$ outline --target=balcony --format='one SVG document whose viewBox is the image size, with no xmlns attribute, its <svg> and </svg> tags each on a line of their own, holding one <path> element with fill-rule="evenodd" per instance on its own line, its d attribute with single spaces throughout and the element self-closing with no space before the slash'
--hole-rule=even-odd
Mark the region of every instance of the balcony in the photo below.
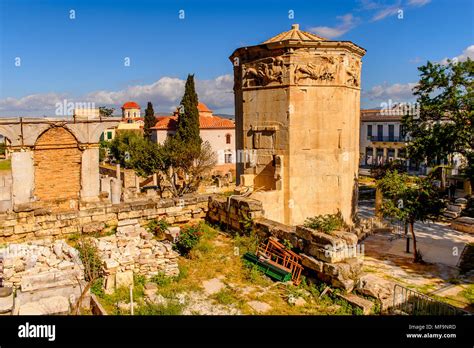
<svg viewBox="0 0 474 348">
<path fill-rule="evenodd" d="M 406 136 L 368 136 L 368 139 L 373 142 L 404 142 L 408 141 L 408 137 Z"/>
</svg>

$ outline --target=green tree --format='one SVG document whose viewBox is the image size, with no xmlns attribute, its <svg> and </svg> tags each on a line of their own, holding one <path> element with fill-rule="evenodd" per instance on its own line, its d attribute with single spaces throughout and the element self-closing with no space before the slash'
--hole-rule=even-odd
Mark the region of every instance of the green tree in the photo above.
<svg viewBox="0 0 474 348">
<path fill-rule="evenodd" d="M 151 139 L 151 128 L 155 126 L 156 122 L 156 118 L 155 118 L 153 106 L 151 102 L 148 102 L 147 107 L 145 110 L 144 125 L 144 138 L 147 139 Z"/>
<path fill-rule="evenodd" d="M 396 170 L 400 173 L 402 172 L 406 172 L 406 166 L 402 161 L 398 160 L 394 160 L 392 161 L 387 161 L 384 163 L 379 164 L 375 163 L 370 167 L 370 173 L 372 177 L 374 177 L 376 181 L 382 179 L 388 171 Z M 375 213 L 376 217 L 380 220 L 382 219 L 383 215 L 381 210 L 383 201 L 383 196 L 382 192 L 378 186 L 376 186 L 375 199 Z"/>
<path fill-rule="evenodd" d="M 411 114 L 403 116 L 402 123 L 412 139 L 407 149 L 409 158 L 422 161 L 426 159 L 429 165 L 442 163 L 449 155 L 460 153 L 468 160 L 467 168 L 472 168 L 474 159 L 473 153 L 474 139 L 474 113 L 473 109 L 474 99 L 474 62 L 469 59 L 463 62 L 448 61 L 448 64 L 429 63 L 418 68 L 420 72 L 420 80 L 414 90 L 419 106 L 419 114 Z M 474 176 L 470 175 L 471 186 L 474 187 Z"/>
<path fill-rule="evenodd" d="M 148 141 L 134 132 L 120 132 L 110 144 L 110 150 L 115 159 L 125 168 L 134 169 L 138 176 L 146 177 L 156 173 L 163 168 L 163 153 L 162 148 L 159 144 Z"/>
<path fill-rule="evenodd" d="M 198 97 L 195 90 L 194 79 L 194 75 L 188 75 L 185 86 L 185 90 L 179 111 L 177 126 L 175 137 L 187 145 L 190 151 L 195 153 L 196 157 L 199 153 L 201 148 L 202 139 L 201 141 L 200 135 L 199 112 L 197 107 L 198 103 Z"/>
<path fill-rule="evenodd" d="M 113 108 L 108 108 L 105 106 L 100 106 L 99 109 L 99 113 L 101 117 L 112 117 L 115 109 Z"/>
<path fill-rule="evenodd" d="M 422 260 L 416 245 L 416 237 L 414 227 L 416 221 L 425 221 L 431 219 L 435 219 L 441 212 L 444 206 L 443 202 L 440 198 L 439 191 L 433 184 L 432 178 L 429 175 L 427 178 L 411 177 L 404 173 L 400 173 L 396 170 L 389 171 L 377 182 L 377 186 L 383 193 L 382 213 L 385 217 L 402 221 L 409 225 L 412 236 L 413 242 L 414 262 L 420 262 Z"/>
</svg>

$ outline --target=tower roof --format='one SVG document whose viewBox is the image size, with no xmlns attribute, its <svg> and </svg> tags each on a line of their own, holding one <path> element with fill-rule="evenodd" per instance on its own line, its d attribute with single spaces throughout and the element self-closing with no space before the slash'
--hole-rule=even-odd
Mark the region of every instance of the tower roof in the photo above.
<svg viewBox="0 0 474 348">
<path fill-rule="evenodd" d="M 269 43 L 286 41 L 290 40 L 305 41 L 326 41 L 326 39 L 305 31 L 299 30 L 299 24 L 293 24 L 290 30 L 279 34 L 267 40 L 262 43 Z"/>
<path fill-rule="evenodd" d="M 137 103 L 132 101 L 129 101 L 123 104 L 122 109 L 140 109 L 140 107 Z"/>
</svg>

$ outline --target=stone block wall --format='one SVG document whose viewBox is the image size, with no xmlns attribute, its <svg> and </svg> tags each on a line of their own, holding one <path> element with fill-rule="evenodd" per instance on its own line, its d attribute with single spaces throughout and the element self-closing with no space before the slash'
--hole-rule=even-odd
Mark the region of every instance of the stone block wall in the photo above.
<svg viewBox="0 0 474 348">
<path fill-rule="evenodd" d="M 263 211 L 262 204 L 260 201 L 240 196 L 232 196 L 228 197 L 218 196 L 209 196 L 208 209 L 209 209 L 207 217 L 210 222 L 221 224 L 224 228 L 238 231 L 244 231 L 247 229 L 252 227 L 252 220 L 259 217 L 263 216 Z"/>
<path fill-rule="evenodd" d="M 143 198 L 139 201 L 124 203 L 113 205 L 107 200 L 96 202 L 81 203 L 80 210 L 57 213 L 52 212 L 45 208 L 34 208 L 28 204 L 21 208 L 21 212 L 14 212 L 0 213 L 0 243 L 13 242 L 20 242 L 49 237 L 56 239 L 64 238 L 68 235 L 79 233 L 91 233 L 98 232 L 107 227 L 117 226 L 121 220 L 136 219 L 143 225 L 152 219 L 166 219 L 168 223 L 183 224 L 193 220 L 205 219 L 208 209 L 208 195 L 195 195 L 181 199 Z"/>
</svg>

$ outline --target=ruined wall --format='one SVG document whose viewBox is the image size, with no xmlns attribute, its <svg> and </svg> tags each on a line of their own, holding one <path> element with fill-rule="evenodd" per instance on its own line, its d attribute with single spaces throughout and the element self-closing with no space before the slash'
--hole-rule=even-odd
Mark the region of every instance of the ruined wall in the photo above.
<svg viewBox="0 0 474 348">
<path fill-rule="evenodd" d="M 62 201 L 57 207 L 66 211 L 71 208 L 70 200 L 78 200 L 81 187 L 81 158 L 82 154 L 78 147 L 77 140 L 69 131 L 62 127 L 54 127 L 49 129 L 40 136 L 37 141 L 34 150 L 35 182 L 35 187 L 34 194 L 39 202 L 55 200 Z"/>
<path fill-rule="evenodd" d="M 240 232 L 254 230 L 262 240 L 270 236 L 289 241 L 293 246 L 301 251 L 302 263 L 305 268 L 314 271 L 318 278 L 335 287 L 350 291 L 354 288 L 361 273 L 362 263 L 360 256 L 363 252 L 358 244 L 358 237 L 355 233 L 344 231 L 335 231 L 330 234 L 324 233 L 302 226 L 292 226 L 273 221 L 263 217 L 264 213 L 261 202 L 250 198 L 244 197 L 225 198 L 221 197 L 209 197 L 208 219 L 212 222 L 221 224 L 221 227 Z"/>
<path fill-rule="evenodd" d="M 191 220 L 204 218 L 208 209 L 208 195 L 196 196 L 186 197 L 181 200 L 177 199 L 151 199 L 113 205 L 108 201 L 93 202 L 82 204 L 78 211 L 72 211 L 56 213 L 44 208 L 34 209 L 30 208 L 20 212 L 11 212 L 0 214 L 0 243 L 11 242 L 19 242 L 47 237 L 52 237 L 56 239 L 63 238 L 69 234 L 80 233 L 90 233 L 100 231 L 107 226 L 117 226 L 120 220 L 137 219 L 141 224 L 145 224 L 149 219 L 164 218 L 170 223 L 185 223 Z"/>
</svg>

